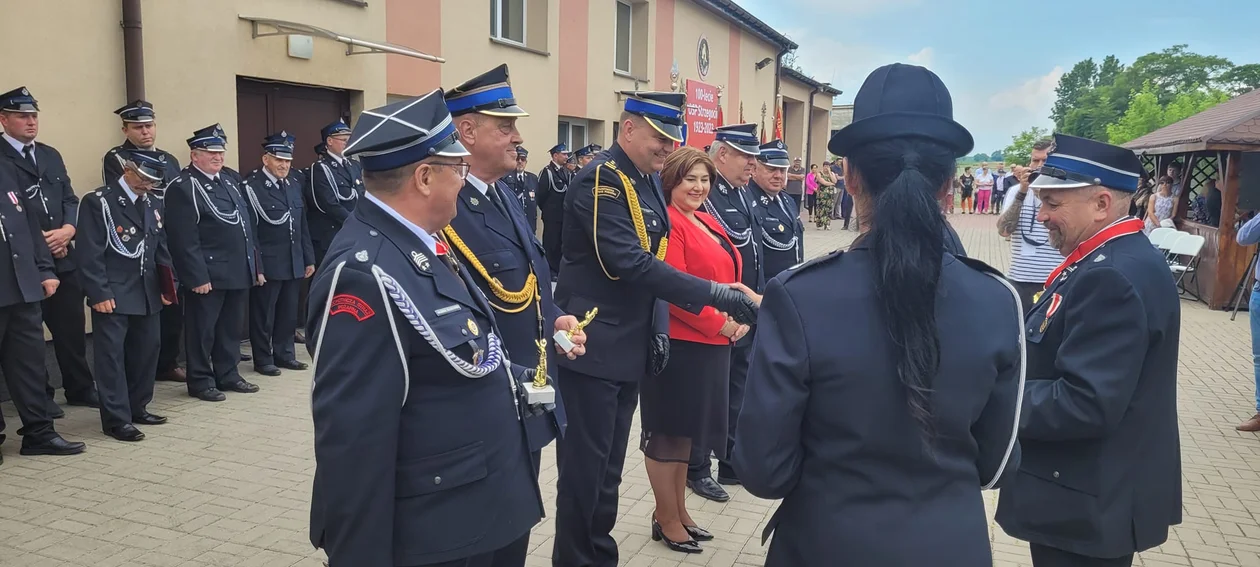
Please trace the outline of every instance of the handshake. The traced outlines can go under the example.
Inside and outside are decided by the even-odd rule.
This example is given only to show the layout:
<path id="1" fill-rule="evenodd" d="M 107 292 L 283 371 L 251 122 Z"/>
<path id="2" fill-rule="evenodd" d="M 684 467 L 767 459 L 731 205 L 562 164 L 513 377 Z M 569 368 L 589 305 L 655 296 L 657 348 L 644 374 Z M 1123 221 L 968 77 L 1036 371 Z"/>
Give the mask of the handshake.
<path id="1" fill-rule="evenodd" d="M 711 285 L 710 305 L 719 311 L 726 313 L 731 321 L 740 326 L 748 326 L 755 323 L 762 297 L 741 283 L 725 284 L 714 282 Z M 737 340 L 733 335 L 728 335 Z"/>

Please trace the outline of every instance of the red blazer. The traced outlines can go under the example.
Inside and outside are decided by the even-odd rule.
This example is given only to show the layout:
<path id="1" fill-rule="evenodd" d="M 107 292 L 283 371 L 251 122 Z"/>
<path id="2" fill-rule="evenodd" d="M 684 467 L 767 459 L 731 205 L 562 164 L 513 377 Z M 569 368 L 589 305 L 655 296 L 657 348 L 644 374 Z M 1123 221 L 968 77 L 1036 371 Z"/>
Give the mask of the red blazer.
<path id="1" fill-rule="evenodd" d="M 731 248 L 734 257 L 710 237 L 707 231 L 697 226 L 682 213 L 671 205 L 667 209 L 670 217 L 671 227 L 665 261 L 679 270 L 701 278 L 721 283 L 732 283 L 741 281 L 742 266 L 740 254 L 717 221 L 705 212 L 698 211 L 694 214 L 716 235 L 720 236 Z M 719 333 L 728 318 L 712 307 L 705 307 L 698 316 L 670 304 L 670 338 L 700 343 L 719 345 L 730 344 L 730 340 Z"/>

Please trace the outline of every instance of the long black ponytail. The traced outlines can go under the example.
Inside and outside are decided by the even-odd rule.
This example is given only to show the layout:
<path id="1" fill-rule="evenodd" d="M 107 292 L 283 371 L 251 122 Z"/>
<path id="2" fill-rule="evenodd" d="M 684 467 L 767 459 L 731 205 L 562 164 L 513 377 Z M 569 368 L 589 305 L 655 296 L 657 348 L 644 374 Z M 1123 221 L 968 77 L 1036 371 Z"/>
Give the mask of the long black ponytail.
<path id="1" fill-rule="evenodd" d="M 953 153 L 944 146 L 923 138 L 905 137 L 872 142 L 853 149 L 847 159 L 859 176 L 871 210 L 864 217 L 871 228 L 863 237 L 869 244 L 876 260 L 875 289 L 894 348 L 895 365 L 899 379 L 904 386 L 911 415 L 920 424 L 929 447 L 935 434 L 931 396 L 934 377 L 940 365 L 940 344 L 936 326 L 935 307 L 944 251 L 945 220 L 940 210 L 938 196 L 944 185 L 952 180 L 956 165 Z"/>

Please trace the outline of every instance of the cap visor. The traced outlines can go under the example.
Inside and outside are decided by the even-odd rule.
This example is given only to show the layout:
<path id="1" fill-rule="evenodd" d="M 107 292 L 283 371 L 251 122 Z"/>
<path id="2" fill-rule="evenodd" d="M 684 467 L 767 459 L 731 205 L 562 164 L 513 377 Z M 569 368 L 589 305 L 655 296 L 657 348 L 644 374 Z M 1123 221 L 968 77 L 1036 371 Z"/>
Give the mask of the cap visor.
<path id="1" fill-rule="evenodd" d="M 155 175 L 144 170 L 144 169 L 137 167 L 132 169 L 142 177 L 152 182 L 161 182 L 164 178 L 160 175 Z"/>
<path id="2" fill-rule="evenodd" d="M 759 156 L 761 152 L 759 147 L 755 145 L 751 146 L 743 145 L 729 141 L 725 141 L 729 146 L 745 154 L 752 156 Z"/>
<path id="3" fill-rule="evenodd" d="M 530 114 L 518 106 L 514 105 L 509 107 L 480 111 L 481 114 L 498 117 L 528 117 Z"/>
<path id="4" fill-rule="evenodd" d="M 154 121 L 154 117 L 150 116 L 141 117 L 129 119 L 123 119 L 123 122 L 128 123 L 150 123 Z"/>
<path id="5" fill-rule="evenodd" d="M 681 143 L 683 139 L 681 127 L 676 125 L 667 124 L 657 119 L 649 117 L 644 117 L 650 125 L 660 133 L 673 141 Z"/>
<path id="6" fill-rule="evenodd" d="M 1028 187 L 1038 189 L 1048 188 L 1053 189 L 1069 189 L 1087 187 L 1092 184 L 1074 180 L 1066 180 L 1046 175 L 1039 175 Z"/>
<path id="7" fill-rule="evenodd" d="M 457 140 L 436 151 L 433 155 L 448 157 L 461 157 L 471 155 L 469 151 L 464 147 L 462 143 Z"/>
<path id="8" fill-rule="evenodd" d="M 293 158 L 292 154 L 286 153 L 269 152 L 269 154 L 278 159 L 287 161 L 291 161 Z"/>

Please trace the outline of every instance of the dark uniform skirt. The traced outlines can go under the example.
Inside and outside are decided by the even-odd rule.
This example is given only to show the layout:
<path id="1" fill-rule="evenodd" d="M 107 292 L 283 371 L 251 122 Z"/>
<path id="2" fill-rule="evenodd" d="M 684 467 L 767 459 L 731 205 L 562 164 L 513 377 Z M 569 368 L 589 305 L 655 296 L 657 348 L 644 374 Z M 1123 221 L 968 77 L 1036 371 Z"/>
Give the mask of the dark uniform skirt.
<path id="1" fill-rule="evenodd" d="M 725 459 L 728 421 L 728 389 L 731 347 L 727 345 L 714 345 L 671 339 L 668 364 L 660 375 L 646 377 L 641 384 L 640 402 L 642 435 L 641 448 L 646 457 L 657 461 L 685 463 L 689 462 L 691 446 L 712 447 L 718 459 Z"/>

